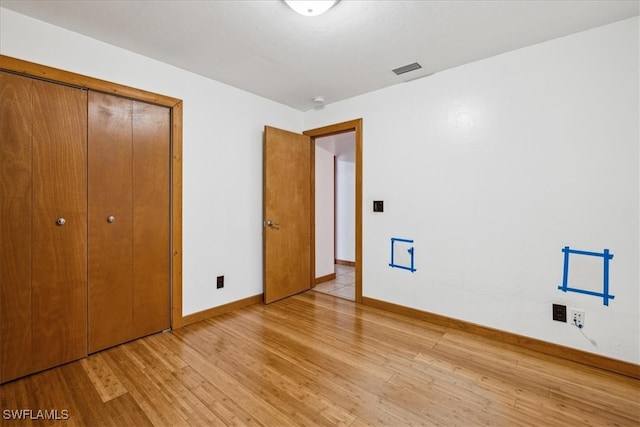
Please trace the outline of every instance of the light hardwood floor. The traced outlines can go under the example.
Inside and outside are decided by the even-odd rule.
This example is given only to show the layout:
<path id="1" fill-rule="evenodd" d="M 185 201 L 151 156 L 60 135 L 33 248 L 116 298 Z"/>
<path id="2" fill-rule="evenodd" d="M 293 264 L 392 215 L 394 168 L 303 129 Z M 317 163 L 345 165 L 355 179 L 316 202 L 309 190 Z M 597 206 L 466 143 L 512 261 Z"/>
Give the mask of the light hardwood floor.
<path id="1" fill-rule="evenodd" d="M 268 305 L 254 305 L 170 332 L 151 336 L 98 353 L 83 360 L 6 384 L 0 387 L 0 425 L 159 425 L 370 426 L 436 425 L 443 426 L 638 426 L 640 422 L 640 381 L 387 312 L 354 304 L 349 301 L 311 291 Z M 69 420 L 31 422 L 6 419 L 9 410 L 58 410 L 58 415 L 69 414 Z"/>

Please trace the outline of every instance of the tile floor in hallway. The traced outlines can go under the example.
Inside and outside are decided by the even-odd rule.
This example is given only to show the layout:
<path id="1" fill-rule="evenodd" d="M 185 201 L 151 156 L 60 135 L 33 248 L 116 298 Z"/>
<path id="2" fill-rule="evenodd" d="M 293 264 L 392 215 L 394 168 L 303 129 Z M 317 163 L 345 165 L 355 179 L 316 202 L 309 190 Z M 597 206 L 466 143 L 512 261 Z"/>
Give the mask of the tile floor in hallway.
<path id="1" fill-rule="evenodd" d="M 355 301 L 355 267 L 336 264 L 335 267 L 336 278 L 326 282 L 321 283 L 312 288 L 315 291 L 346 299 L 353 301 Z"/>

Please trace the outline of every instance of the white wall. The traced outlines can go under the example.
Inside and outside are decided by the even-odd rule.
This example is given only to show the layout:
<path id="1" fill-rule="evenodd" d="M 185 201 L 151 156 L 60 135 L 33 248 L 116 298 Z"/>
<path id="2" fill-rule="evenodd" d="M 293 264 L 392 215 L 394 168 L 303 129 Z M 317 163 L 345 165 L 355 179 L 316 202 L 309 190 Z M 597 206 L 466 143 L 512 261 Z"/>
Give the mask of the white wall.
<path id="1" fill-rule="evenodd" d="M 317 278 L 326 276 L 334 273 L 334 249 L 335 245 L 334 232 L 334 154 L 332 149 L 323 148 L 320 137 L 316 141 L 315 156 L 315 258 L 315 277 Z"/>
<path id="2" fill-rule="evenodd" d="M 306 112 L 304 116 L 305 130 L 363 117 L 363 296 L 435 313 L 635 363 L 640 363 L 639 224 L 639 21 L 638 17 L 504 54 Z M 610 285 L 615 298 L 606 308 L 600 298 L 574 293 L 564 293 L 556 288 L 562 283 L 564 246 L 597 252 L 607 248 L 615 255 L 611 262 Z M 390 237 L 415 239 L 416 273 L 389 267 Z M 571 286 L 601 287 L 601 271 L 597 257 L 572 261 Z M 583 329 L 550 320 L 552 302 L 585 309 L 587 320 Z M 372 200 L 385 200 L 385 213 L 371 213 Z"/>
<path id="3" fill-rule="evenodd" d="M 265 124 L 297 132 L 301 131 L 302 113 L 285 106 L 185 71 L 10 11 L 0 8 L 0 53 L 10 56 L 182 99 L 184 103 L 183 152 L 184 185 L 183 190 L 183 311 L 185 315 L 262 293 L 262 132 Z M 225 288 L 217 290 L 215 284 L 217 275 L 225 275 Z"/>
<path id="4" fill-rule="evenodd" d="M 336 201 L 336 237 L 335 256 L 337 260 L 355 262 L 355 165 L 354 161 L 348 160 L 344 160 L 339 156 L 336 163 L 336 193 L 335 197 Z"/>

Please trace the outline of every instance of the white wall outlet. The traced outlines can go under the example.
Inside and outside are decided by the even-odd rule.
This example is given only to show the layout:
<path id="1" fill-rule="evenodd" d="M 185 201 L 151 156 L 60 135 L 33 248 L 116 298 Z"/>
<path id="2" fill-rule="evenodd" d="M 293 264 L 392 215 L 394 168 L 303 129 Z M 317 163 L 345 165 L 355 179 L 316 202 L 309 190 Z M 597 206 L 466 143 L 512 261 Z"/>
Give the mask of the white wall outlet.
<path id="1" fill-rule="evenodd" d="M 569 318 L 569 322 L 573 325 L 579 328 L 583 328 L 585 319 L 585 314 L 584 310 L 578 309 L 571 309 Z"/>

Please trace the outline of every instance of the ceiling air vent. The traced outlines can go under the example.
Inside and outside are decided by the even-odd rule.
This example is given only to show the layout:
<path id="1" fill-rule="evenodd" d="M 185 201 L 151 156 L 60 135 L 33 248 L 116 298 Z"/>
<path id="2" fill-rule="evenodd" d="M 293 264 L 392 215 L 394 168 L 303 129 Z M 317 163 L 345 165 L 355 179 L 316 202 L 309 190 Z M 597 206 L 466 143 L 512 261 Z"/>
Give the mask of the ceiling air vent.
<path id="1" fill-rule="evenodd" d="M 412 71 L 422 68 L 420 64 L 416 62 L 411 64 L 410 64 L 391 70 L 397 75 L 399 75 Z"/>

